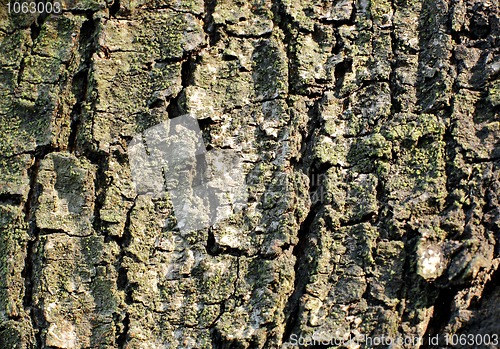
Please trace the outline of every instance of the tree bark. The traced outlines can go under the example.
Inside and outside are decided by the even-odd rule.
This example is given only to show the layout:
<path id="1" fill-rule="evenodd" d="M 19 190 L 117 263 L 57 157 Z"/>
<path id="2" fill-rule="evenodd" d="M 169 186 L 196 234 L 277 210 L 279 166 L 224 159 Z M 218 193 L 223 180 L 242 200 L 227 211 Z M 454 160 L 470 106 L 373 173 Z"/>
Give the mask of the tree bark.
<path id="1" fill-rule="evenodd" d="M 471 0 L 281 0 L 277 1 L 97 0 L 61 1 L 62 13 L 15 14 L 4 0 L 0 9 L 0 348 L 88 348 L 332 348 L 350 344 L 365 347 L 387 347 L 387 338 L 404 340 L 400 347 L 498 347 L 500 328 L 500 228 L 500 108 L 499 2 Z M 137 191 L 131 171 L 128 147 L 134 137 L 163 122 L 187 113 L 197 118 L 207 150 L 234 150 L 241 158 L 249 194 L 246 207 L 217 224 L 187 233 L 180 231 L 170 196 L 157 197 Z M 205 215 L 201 207 L 192 217 Z"/>

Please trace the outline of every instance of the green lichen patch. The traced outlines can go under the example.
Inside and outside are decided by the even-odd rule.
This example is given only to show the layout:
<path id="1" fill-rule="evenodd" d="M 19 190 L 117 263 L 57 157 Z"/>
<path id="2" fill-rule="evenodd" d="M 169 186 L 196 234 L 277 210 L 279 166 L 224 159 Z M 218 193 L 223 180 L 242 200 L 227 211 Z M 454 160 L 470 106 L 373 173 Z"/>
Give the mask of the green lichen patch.
<path id="1" fill-rule="evenodd" d="M 338 61 L 342 59 L 340 55 L 335 56 L 332 51 L 336 44 L 335 37 L 331 28 L 327 26 L 317 26 L 318 30 L 318 35 L 309 34 L 298 37 L 291 48 L 294 55 L 291 65 L 294 69 L 292 71 L 293 91 L 299 91 L 306 90 L 308 86 L 315 87 L 324 85 L 331 86 L 335 79 L 334 74 L 334 68 Z"/>
<path id="2" fill-rule="evenodd" d="M 139 195 L 133 209 L 130 213 L 130 224 L 131 242 L 128 249 L 139 261 L 146 262 L 154 254 L 156 242 L 162 231 L 162 227 L 168 224 L 166 220 L 172 220 L 172 210 L 167 207 L 171 207 L 171 203 L 165 202 L 166 199 L 162 199 L 156 204 L 150 196 Z M 157 208 L 157 206 L 162 207 L 162 209 Z M 172 236 L 173 240 L 176 238 Z"/>
<path id="3" fill-rule="evenodd" d="M 34 53 L 40 55 L 46 55 L 64 62 L 69 62 L 72 57 L 74 51 L 77 50 L 79 42 L 81 25 L 85 22 L 86 18 L 85 16 L 77 16 L 69 14 L 65 14 L 60 17 L 49 17 L 48 19 L 43 25 L 34 45 L 33 50 Z"/>
<path id="4" fill-rule="evenodd" d="M 23 302 L 23 298 L 25 290 L 24 280 L 21 274 L 25 264 L 27 240 L 28 240 L 27 227 L 24 221 L 24 214 L 20 207 L 3 204 L 0 207 L 0 315 L 0 325 L 7 318 L 13 318 L 22 317 L 24 313 Z"/>
<path id="5" fill-rule="evenodd" d="M 31 23 L 37 19 L 37 13 L 24 13 L 20 10 L 18 14 L 14 12 L 13 3 L 11 3 L 10 8 L 10 14 L 8 4 L 6 2 L 0 9 L 0 29 L 4 32 L 14 32 L 17 30 L 22 30 L 25 28 L 29 27 Z"/>
<path id="6" fill-rule="evenodd" d="M 284 97 L 288 92 L 288 69 L 286 55 L 283 45 L 278 41 L 273 38 L 261 42 L 256 46 L 252 57 L 253 67 L 253 72 L 252 77 L 256 96 L 255 101 L 274 99 L 278 97 Z"/>
<path id="7" fill-rule="evenodd" d="M 103 237 L 72 237 L 65 234 L 51 234 L 41 236 L 37 256 L 45 263 L 36 265 L 37 280 L 33 297 L 36 303 L 43 311 L 43 318 L 48 324 L 46 330 L 42 332 L 42 338 L 47 345 L 63 348 L 82 348 L 98 345 L 115 346 L 115 315 L 121 312 L 118 308 L 122 301 L 122 297 L 116 288 L 117 272 L 115 266 L 118 250 L 114 243 L 104 243 Z"/>
<path id="8" fill-rule="evenodd" d="M 53 83 L 57 82 L 60 78 L 64 70 L 64 67 L 58 59 L 51 58 L 38 56 L 29 56 L 24 59 L 25 64 L 25 68 L 22 75 L 21 79 L 26 82 L 32 84 L 49 83 Z"/>
<path id="9" fill-rule="evenodd" d="M 381 27 L 388 27 L 392 25 L 393 10 L 391 2 L 386 0 L 370 0 L 370 11 L 374 26 L 375 25 Z"/>
<path id="10" fill-rule="evenodd" d="M 488 100 L 491 104 L 491 105 L 495 107 L 499 105 L 500 105 L 500 81 L 498 80 L 491 83 L 488 89 Z"/>
<path id="11" fill-rule="evenodd" d="M 310 265 L 308 271 L 308 281 L 301 305 L 300 313 L 302 320 L 295 329 L 296 333 L 300 332 L 305 336 L 334 334 L 340 338 L 349 334 L 350 330 L 363 332 L 366 327 L 379 327 L 380 323 L 376 317 L 363 317 L 363 315 L 377 310 L 376 306 L 369 305 L 364 298 L 367 291 L 374 286 L 370 271 L 378 267 L 382 270 L 384 263 L 373 258 L 377 244 L 378 230 L 367 223 L 359 224 L 338 228 L 336 221 L 336 212 L 327 204 L 318 214 L 315 224 L 315 232 L 308 237 Z M 384 292 L 384 286 L 380 285 L 378 290 Z"/>
<path id="12" fill-rule="evenodd" d="M 169 99 L 178 94 L 181 89 L 181 63 L 151 62 L 150 66 L 140 59 L 140 54 L 131 52 L 116 52 L 111 59 L 104 59 L 94 56 L 94 64 L 95 70 L 90 77 L 89 93 L 90 97 L 83 109 L 83 119 L 89 121 L 78 136 L 78 142 L 84 147 L 110 152 L 110 144 L 121 142 L 122 137 L 132 137 L 138 132 L 162 122 L 168 117 L 165 112 Z"/>
<path id="13" fill-rule="evenodd" d="M 108 4 L 105 0 L 61 0 L 61 10 L 75 11 L 82 10 L 86 10 L 97 11 L 105 9 Z"/>
<path id="14" fill-rule="evenodd" d="M 57 97 L 52 89 L 44 87 L 43 88 L 32 86 L 33 90 L 26 90 L 19 96 L 12 98 L 12 95 L 0 102 L 0 131 L 5 136 L 0 139 L 0 150 L 3 156 L 8 157 L 36 150 L 36 146 L 44 146 L 55 142 L 55 133 L 58 128 L 55 124 L 55 115 L 57 112 Z"/>
<path id="15" fill-rule="evenodd" d="M 162 8 L 168 8 L 178 12 L 199 15 L 203 14 L 205 7 L 205 1 L 201 0 L 126 0 L 121 2 L 120 3 L 120 8 L 117 13 L 118 16 L 125 17 L 130 17 L 133 15 L 137 15 L 137 13 L 146 8 L 150 10 L 156 10 Z"/>
<path id="16" fill-rule="evenodd" d="M 389 123 L 382 132 L 388 140 L 392 141 L 392 151 L 396 160 L 394 164 L 386 174 L 387 178 L 386 186 L 387 196 L 393 206 L 394 218 L 404 220 L 413 215 L 412 221 L 418 226 L 422 223 L 414 216 L 424 213 L 436 213 L 443 208 L 447 194 L 445 163 L 445 144 L 442 140 L 446 126 L 435 116 L 421 113 L 418 117 L 410 115 L 397 115 L 393 123 Z"/>
<path id="17" fill-rule="evenodd" d="M 21 321 L 10 320 L 1 322 L 1 326 L 0 335 L 2 337 L 2 341 L 0 343 L 0 349 L 25 349 L 32 348 L 36 343 L 35 335 L 32 326 L 30 319 L 25 318 Z"/>
<path id="18" fill-rule="evenodd" d="M 30 30 L 20 30 L 9 36 L 10 42 L 3 40 L 0 49 L 2 53 L 2 83 L 0 89 L 2 97 L 0 104 L 0 114 L 2 118 L 0 128 L 5 135 L 0 143 L 0 149 L 4 157 L 34 151 L 39 147 L 51 145 L 55 148 L 64 148 L 67 144 L 67 138 L 69 134 L 69 116 L 72 106 L 76 103 L 74 95 L 70 91 L 73 75 L 80 66 L 82 55 L 80 44 L 80 28 L 86 17 L 67 14 L 62 16 L 50 17 L 40 29 L 40 35 L 35 35 L 37 28 L 34 24 Z"/>
<path id="19" fill-rule="evenodd" d="M 9 156 L 34 151 L 37 147 L 49 145 L 59 147 L 66 144 L 68 140 L 60 138 L 68 135 L 69 121 L 67 121 L 70 108 L 61 104 L 74 102 L 71 96 L 66 97 L 66 89 L 71 82 L 70 74 L 79 64 L 79 55 L 75 54 L 76 46 L 68 49 L 75 60 L 67 67 L 57 58 L 48 57 L 49 53 L 40 46 L 36 55 L 27 55 L 20 61 L 16 63 L 16 68 L 6 68 L 2 70 L 5 78 L 2 85 L 2 101 L 0 105 L 0 114 L 2 118 L 0 128 L 5 135 L 0 143 L 0 147 L 3 156 Z M 60 38 L 55 38 L 54 42 L 58 43 Z M 7 51 L 6 58 L 12 57 Z M 57 86 L 60 82 L 62 86 Z"/>
<path id="20" fill-rule="evenodd" d="M 127 346 L 132 349 L 138 349 L 146 347 L 151 348 L 162 346 L 169 349 L 178 348 L 185 346 L 189 347 L 205 349 L 213 349 L 210 330 L 206 328 L 200 328 L 189 326 L 180 326 L 172 325 L 168 320 L 169 315 L 166 313 L 152 313 L 148 311 L 146 306 L 136 303 L 130 307 L 130 322 L 128 334 L 129 338 L 127 342 Z"/>
<path id="21" fill-rule="evenodd" d="M 389 306 L 396 306 L 399 302 L 398 295 L 404 284 L 403 266 L 406 258 L 406 253 L 404 243 L 400 241 L 382 241 L 377 244 L 375 266 L 372 270 L 373 277 L 369 278 L 370 289 L 370 293 L 373 297 L 382 301 Z"/>
<path id="22" fill-rule="evenodd" d="M 349 108 L 343 113 L 334 119 L 330 118 L 325 125 L 325 130 L 330 134 L 343 134 L 347 136 L 354 136 L 372 131 L 377 124 L 382 120 L 386 119 L 390 114 L 392 104 L 391 101 L 390 89 L 387 83 L 376 83 L 369 86 L 365 87 L 354 93 L 349 98 Z M 340 100 L 335 103 L 340 104 Z"/>
<path id="23" fill-rule="evenodd" d="M 363 172 L 373 171 L 373 166 L 379 165 L 379 162 L 375 162 L 374 160 L 378 160 L 384 162 L 392 158 L 392 144 L 388 141 L 380 133 L 374 133 L 374 134 L 356 139 L 351 144 L 349 152 L 347 156 L 348 163 L 355 164 L 356 171 Z"/>
<path id="24" fill-rule="evenodd" d="M 272 32 L 273 28 L 273 14 L 271 10 L 272 2 L 270 1 L 254 2 L 247 2 L 231 0 L 232 1 L 226 1 L 218 2 L 215 8 L 213 15 L 214 22 L 217 24 L 225 24 L 228 32 L 234 35 L 241 36 L 250 36 L 255 37 L 264 35 Z"/>
<path id="25" fill-rule="evenodd" d="M 5 195 L 18 195 L 22 197 L 24 201 L 26 200 L 30 189 L 30 179 L 28 175 L 28 170 L 34 162 L 31 155 L 26 154 L 7 159 L 0 159 L 0 194 Z"/>
<path id="26" fill-rule="evenodd" d="M 325 200 L 325 204 L 331 204 L 338 212 L 337 219 L 342 223 L 346 223 L 359 221 L 364 218 L 378 214 L 378 203 L 376 197 L 378 180 L 376 176 L 372 174 L 361 174 L 345 170 L 340 170 L 333 168 L 326 173 L 324 187 L 319 191 L 322 192 L 322 200 Z"/>
<path id="27" fill-rule="evenodd" d="M 0 32 L 0 66 L 19 66 L 23 55 L 31 45 L 31 39 L 28 31 L 24 30 L 20 30 L 10 35 Z M 2 85 L 6 83 L 6 81 L 2 81 Z"/>
<path id="28" fill-rule="evenodd" d="M 495 158 L 500 155 L 498 144 L 500 140 L 498 135 L 499 125 L 497 113 L 490 110 L 488 106 L 488 97 L 484 101 L 480 92 L 475 92 L 463 90 L 455 97 L 453 105 L 453 113 L 452 117 L 454 122 L 452 132 L 453 136 L 464 151 L 467 158 L 478 158 L 482 159 Z"/>
<path id="29" fill-rule="evenodd" d="M 293 19 L 300 28 L 312 32 L 314 29 L 315 22 L 325 21 L 332 22 L 345 22 L 350 20 L 353 12 L 355 9 L 354 1 L 346 0 L 337 1 L 333 3 L 329 1 L 291 0 L 282 1 L 285 6 L 285 10 Z"/>
<path id="30" fill-rule="evenodd" d="M 195 86 L 188 87 L 181 98 L 181 108 L 186 112 L 192 113 L 201 119 L 207 118 L 218 119 L 224 111 L 243 106 L 255 102 L 283 97 L 288 93 L 288 78 L 286 58 L 284 47 L 274 37 L 269 39 L 238 39 L 239 46 L 232 44 L 228 41 L 220 44 L 225 50 L 221 52 L 215 48 L 201 54 L 200 61 L 193 74 Z"/>
<path id="31" fill-rule="evenodd" d="M 188 13 L 179 13 L 169 10 L 157 12 L 145 12 L 133 20 L 112 20 L 101 26 L 99 34 L 99 44 L 106 47 L 112 52 L 126 47 L 125 51 L 134 52 L 141 55 L 141 61 L 146 62 L 150 62 L 154 60 L 171 59 L 181 59 L 185 53 L 198 49 L 205 41 L 205 35 L 203 31 L 203 24 L 198 18 Z"/>
<path id="32" fill-rule="evenodd" d="M 190 87 L 194 90 L 188 94 L 185 102 L 187 111 L 197 113 L 197 109 L 206 104 L 205 118 L 210 115 L 212 110 L 215 115 L 219 114 L 221 111 L 248 104 L 255 98 L 255 91 L 253 91 L 252 74 L 245 69 L 240 69 L 237 61 L 225 61 L 220 64 L 221 55 L 215 49 L 201 55 L 201 64 L 198 65 L 194 73 L 194 85 L 204 88 L 198 92 L 196 87 Z M 211 99 L 214 101 L 205 103 L 207 99 Z"/>

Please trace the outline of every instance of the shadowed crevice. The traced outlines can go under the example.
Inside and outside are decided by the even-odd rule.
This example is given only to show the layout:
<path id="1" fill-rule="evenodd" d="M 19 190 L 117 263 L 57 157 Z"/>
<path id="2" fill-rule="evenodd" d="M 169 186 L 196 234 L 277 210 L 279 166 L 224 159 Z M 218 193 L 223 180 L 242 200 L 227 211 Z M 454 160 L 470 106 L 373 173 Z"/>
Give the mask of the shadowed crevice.
<path id="1" fill-rule="evenodd" d="M 33 330 L 35 333 L 35 337 L 38 347 L 41 348 L 42 343 L 40 322 L 43 322 L 40 316 L 41 310 L 36 308 L 34 303 L 33 290 L 35 282 L 36 254 L 35 252 L 36 246 L 39 242 L 40 230 L 36 225 L 36 222 L 34 216 L 34 202 L 36 199 L 37 193 L 35 193 L 36 187 L 36 182 L 40 165 L 41 157 L 35 157 L 35 160 L 28 173 L 30 177 L 30 188 L 26 202 L 24 207 L 25 219 L 29 227 L 29 239 L 26 248 L 26 254 L 24 268 L 20 274 L 24 278 L 25 286 L 23 302 L 23 306 L 26 313 L 30 315 Z"/>
<path id="2" fill-rule="evenodd" d="M 94 39 L 95 33 L 97 29 L 97 25 L 93 18 L 93 12 L 86 12 L 87 20 L 82 24 L 79 42 L 79 48 L 83 53 L 83 61 L 81 70 L 77 72 L 73 78 L 72 86 L 72 90 L 76 97 L 76 101 L 71 110 L 70 117 L 70 132 L 68 140 L 68 151 L 74 153 L 77 145 L 77 137 L 81 124 L 81 116 L 87 97 L 89 81 L 90 68 L 92 64 L 92 57 L 96 50 Z"/>
<path id="3" fill-rule="evenodd" d="M 217 5 L 217 0 L 207 0 L 203 3 L 205 4 L 204 31 L 208 34 L 209 38 L 209 46 L 213 46 L 217 45 L 217 44 L 220 39 L 220 34 L 217 29 L 217 25 L 214 22 L 213 14 Z"/>

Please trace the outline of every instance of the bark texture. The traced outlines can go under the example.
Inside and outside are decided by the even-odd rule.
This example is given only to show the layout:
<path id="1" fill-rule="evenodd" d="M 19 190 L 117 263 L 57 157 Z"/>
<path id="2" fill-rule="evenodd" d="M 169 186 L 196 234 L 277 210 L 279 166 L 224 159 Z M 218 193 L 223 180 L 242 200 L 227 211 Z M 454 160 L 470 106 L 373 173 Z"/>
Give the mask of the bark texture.
<path id="1" fill-rule="evenodd" d="M 500 79 L 500 18 L 499 1 L 459 0 L 206 0 L 64 0 L 62 15 L 8 14 L 6 0 L 1 0 L 0 19 L 0 349 L 73 348 L 181 349 L 299 348 L 287 342 L 295 335 L 418 337 L 451 334 L 500 334 L 500 203 Z M 188 113 L 197 117 L 208 149 L 231 149 L 242 155 L 249 196 L 247 208 L 212 227 L 180 235 L 170 200 L 136 192 L 131 176 L 127 148 L 133 137 L 164 120 Z M 431 347 L 427 342 L 406 347 Z"/>

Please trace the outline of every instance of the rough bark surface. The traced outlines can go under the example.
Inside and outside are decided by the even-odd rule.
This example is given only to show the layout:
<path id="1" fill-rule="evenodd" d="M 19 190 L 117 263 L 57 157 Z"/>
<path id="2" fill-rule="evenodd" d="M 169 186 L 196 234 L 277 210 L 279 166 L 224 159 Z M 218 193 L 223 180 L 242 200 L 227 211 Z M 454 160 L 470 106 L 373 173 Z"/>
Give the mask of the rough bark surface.
<path id="1" fill-rule="evenodd" d="M 438 335 L 444 348 L 444 334 L 500 334 L 500 203 L 500 79 L 500 9 L 498 0 L 277 0 L 242 1 L 232 0 L 64 0 L 62 15 L 10 14 L 2 0 L 0 19 L 0 349 L 89 348 L 165 349 L 170 348 L 299 348 L 288 342 L 296 335 L 424 337 Z M 126 148 L 134 136 L 164 120 L 188 113 L 197 117 L 208 149 L 231 149 L 243 156 L 249 199 L 246 209 L 215 226 L 183 235 L 175 228 L 176 220 L 168 197 L 158 198 L 135 191 Z"/>

